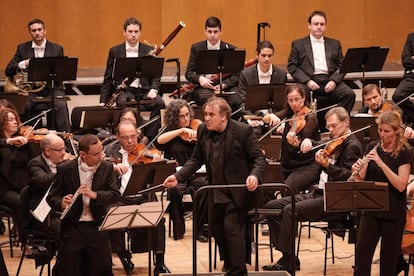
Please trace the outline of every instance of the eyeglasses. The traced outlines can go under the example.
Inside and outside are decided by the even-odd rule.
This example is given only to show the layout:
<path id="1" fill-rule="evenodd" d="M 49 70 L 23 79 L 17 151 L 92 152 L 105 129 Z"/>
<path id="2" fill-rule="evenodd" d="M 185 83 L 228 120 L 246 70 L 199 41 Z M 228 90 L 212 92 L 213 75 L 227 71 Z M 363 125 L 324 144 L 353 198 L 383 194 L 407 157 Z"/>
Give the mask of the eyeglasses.
<path id="1" fill-rule="evenodd" d="M 135 140 L 137 139 L 137 135 L 132 135 L 130 136 L 120 136 L 120 140 L 121 139 L 125 141 L 131 140 Z"/>
<path id="2" fill-rule="evenodd" d="M 343 122 L 339 122 L 337 123 L 336 123 L 329 125 L 327 123 L 326 128 L 327 129 L 329 130 L 331 128 L 335 129 Z"/>
<path id="3" fill-rule="evenodd" d="M 65 147 L 59 149 L 53 148 L 49 148 L 50 150 L 58 152 L 63 151 L 65 151 Z"/>

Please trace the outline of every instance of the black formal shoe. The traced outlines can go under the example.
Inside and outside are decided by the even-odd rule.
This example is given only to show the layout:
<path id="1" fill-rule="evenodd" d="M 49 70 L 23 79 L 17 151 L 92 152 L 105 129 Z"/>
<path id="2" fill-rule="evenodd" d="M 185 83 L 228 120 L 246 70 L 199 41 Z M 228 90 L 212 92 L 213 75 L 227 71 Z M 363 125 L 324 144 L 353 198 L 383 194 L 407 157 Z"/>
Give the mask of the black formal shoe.
<path id="1" fill-rule="evenodd" d="M 404 276 L 408 276 L 409 267 L 409 263 L 405 261 L 404 257 L 402 256 L 404 255 L 400 255 L 400 256 L 397 268 L 397 275 L 402 271 L 404 271 Z"/>
<path id="2" fill-rule="evenodd" d="M 208 237 L 204 235 L 200 234 L 197 236 L 197 240 L 200 242 L 204 242 L 202 243 L 208 242 Z"/>
<path id="3" fill-rule="evenodd" d="M 124 269 L 127 274 L 128 275 L 132 274 L 132 273 L 134 269 L 134 265 L 131 260 L 131 258 L 127 257 L 120 257 L 119 255 L 119 258 L 122 264 Z"/>
<path id="4" fill-rule="evenodd" d="M 276 264 L 266 265 L 261 268 L 266 271 L 276 271 L 285 270 L 292 274 L 291 267 L 290 263 L 283 260 L 282 262 L 274 263 Z M 300 262 L 298 258 L 296 258 L 295 269 L 296 271 L 300 270 Z"/>
<path id="5" fill-rule="evenodd" d="M 161 273 L 171 273 L 169 269 L 164 265 L 166 264 L 161 264 L 163 265 L 156 265 L 154 269 L 154 276 L 158 276 Z"/>
<path id="6" fill-rule="evenodd" d="M 3 235 L 4 234 L 6 229 L 4 223 L 1 218 L 0 216 L 0 234 Z"/>

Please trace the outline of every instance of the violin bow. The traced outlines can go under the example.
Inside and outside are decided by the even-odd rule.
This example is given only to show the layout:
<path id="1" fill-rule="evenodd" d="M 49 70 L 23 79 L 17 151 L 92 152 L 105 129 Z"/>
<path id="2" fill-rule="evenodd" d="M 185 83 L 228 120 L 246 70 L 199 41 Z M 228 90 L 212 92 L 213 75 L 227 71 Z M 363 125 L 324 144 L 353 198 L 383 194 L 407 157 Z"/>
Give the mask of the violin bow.
<path id="1" fill-rule="evenodd" d="M 38 125 L 41 120 L 41 118 L 39 118 L 28 132 L 26 133 L 25 138 L 28 138 L 32 132 L 33 132 L 36 126 Z"/>
<path id="2" fill-rule="evenodd" d="M 160 118 L 160 117 L 161 116 L 157 115 L 151 119 L 147 122 L 137 127 L 138 131 L 139 130 L 151 124 Z"/>
<path id="3" fill-rule="evenodd" d="M 309 112 L 295 117 L 295 118 L 286 119 L 286 118 L 284 119 L 278 124 L 274 126 L 270 129 L 258 139 L 258 142 L 260 142 L 266 137 L 279 127 L 281 125 L 284 123 L 289 122 L 293 120 L 295 120 L 300 117 L 304 117 L 309 115 L 311 114 L 315 114 L 321 111 L 323 111 L 338 106 L 338 104 L 335 104 L 333 105 L 319 109 L 320 110 L 313 111 Z"/>
<path id="4" fill-rule="evenodd" d="M 50 109 L 42 111 L 41 113 L 26 121 L 21 124 L 21 125 L 25 125 L 30 122 L 46 114 L 52 110 L 51 107 Z"/>
<path id="5" fill-rule="evenodd" d="M 338 140 L 350 135 L 360 132 L 369 128 L 373 126 L 372 124 L 367 126 L 366 126 L 359 129 L 351 132 L 349 133 L 344 134 L 336 138 L 332 139 L 331 139 L 328 141 L 313 147 L 308 151 L 311 151 L 318 148 L 322 147 L 330 143 Z"/>

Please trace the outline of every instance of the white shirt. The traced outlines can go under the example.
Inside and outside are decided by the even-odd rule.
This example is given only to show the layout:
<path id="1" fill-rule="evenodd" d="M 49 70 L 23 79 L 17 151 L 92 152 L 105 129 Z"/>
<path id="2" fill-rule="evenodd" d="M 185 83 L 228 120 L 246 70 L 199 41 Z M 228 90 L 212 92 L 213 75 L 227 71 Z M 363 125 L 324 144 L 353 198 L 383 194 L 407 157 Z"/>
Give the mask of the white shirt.
<path id="1" fill-rule="evenodd" d="M 139 51 L 139 44 L 138 42 L 136 46 L 131 46 L 127 43 L 129 42 L 125 42 L 126 48 L 126 57 L 129 58 L 134 58 L 138 57 Z M 134 87 L 136 88 L 141 87 L 141 85 L 139 79 L 140 78 L 136 78 L 130 85 L 130 87 Z"/>
<path id="2" fill-rule="evenodd" d="M 55 164 L 47 158 L 45 157 L 43 153 L 42 152 L 42 157 L 43 157 L 52 173 L 57 173 L 57 165 Z"/>
<path id="3" fill-rule="evenodd" d="M 92 183 L 95 172 L 97 167 L 90 167 L 86 164 L 79 158 L 78 165 L 79 173 L 80 185 L 85 184 L 90 187 L 92 186 Z M 83 209 L 81 216 L 80 215 L 79 221 L 94 221 L 94 219 L 90 209 L 90 197 L 86 196 L 87 195 L 82 195 Z"/>
<path id="4" fill-rule="evenodd" d="M 269 69 L 267 72 L 262 72 L 260 68 L 259 64 L 257 64 L 258 76 L 259 80 L 259 84 L 270 84 L 273 68 L 271 63 Z"/>
<path id="5" fill-rule="evenodd" d="M 221 40 L 219 40 L 215 45 L 211 44 L 207 39 L 207 49 L 210 50 L 220 50 Z"/>
<path id="6" fill-rule="evenodd" d="M 43 58 L 45 53 L 46 43 L 47 40 L 45 39 L 41 45 L 39 47 L 33 40 L 32 43 L 31 49 L 32 47 L 34 51 L 34 53 L 35 58 Z M 26 60 L 22 60 L 24 61 L 20 61 L 18 64 L 19 69 L 27 69 Z"/>
<path id="7" fill-rule="evenodd" d="M 311 35 L 310 34 L 310 38 L 312 47 L 314 62 L 314 74 L 328 74 L 328 69 L 326 59 L 325 49 L 324 38 L 317 39 Z"/>
<path id="8" fill-rule="evenodd" d="M 121 195 L 124 193 L 130 179 L 132 172 L 132 166 L 130 166 L 128 159 L 128 152 L 126 151 L 121 147 L 122 148 L 118 151 L 121 153 L 122 157 L 122 164 L 128 166 L 128 170 L 121 178 L 121 186 L 119 190 Z"/>

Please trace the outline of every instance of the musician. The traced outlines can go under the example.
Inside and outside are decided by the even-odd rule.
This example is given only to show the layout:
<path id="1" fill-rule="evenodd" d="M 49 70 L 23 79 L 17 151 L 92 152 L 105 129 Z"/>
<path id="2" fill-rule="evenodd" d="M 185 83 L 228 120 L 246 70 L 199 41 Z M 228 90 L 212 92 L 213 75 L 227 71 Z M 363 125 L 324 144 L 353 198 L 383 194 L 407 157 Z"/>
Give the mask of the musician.
<path id="1" fill-rule="evenodd" d="M 221 40 L 222 28 L 221 22 L 219 18 L 213 16 L 208 18 L 205 23 L 205 32 L 206 40 L 200 41 L 191 45 L 191 50 L 185 74 L 186 79 L 192 83 L 197 85 L 191 95 L 189 100 L 195 101 L 198 106 L 202 106 L 216 91 L 220 91 L 220 84 L 218 76 L 209 74 L 205 75 L 197 74 L 196 69 L 198 61 L 198 52 L 206 50 L 233 50 L 237 47 L 233 45 Z M 222 79 L 222 83 L 221 85 L 222 91 L 235 91 L 239 80 L 239 74 L 233 74 Z M 225 97 L 232 109 L 234 111 L 238 109 L 242 101 L 242 99 L 238 93 L 225 95 Z"/>
<path id="2" fill-rule="evenodd" d="M 109 205 L 117 201 L 119 197 L 118 187 L 112 164 L 103 160 L 104 155 L 102 145 L 97 136 L 90 134 L 85 134 L 79 141 L 79 157 L 73 160 L 58 164 L 56 180 L 49 193 L 47 201 L 52 208 L 57 211 L 63 211 L 69 207 L 69 211 L 62 221 L 59 242 L 59 257 L 56 264 L 56 275 L 112 275 L 111 247 L 108 232 L 98 230 Z M 73 201 L 77 191 L 80 197 Z"/>
<path id="3" fill-rule="evenodd" d="M 164 151 L 164 157 L 168 159 L 175 159 L 179 166 L 183 166 L 190 157 L 195 147 L 197 138 L 197 128 L 201 121 L 194 118 L 194 113 L 188 102 L 180 99 L 175 99 L 168 105 L 164 116 L 164 120 L 167 127 L 166 131 L 159 136 L 156 143 L 157 148 Z M 182 239 L 185 232 L 184 209 L 182 201 L 182 196 L 186 191 L 193 195 L 197 189 L 206 184 L 205 177 L 193 176 L 188 181 L 181 183 L 175 188 L 169 188 L 168 195 L 177 194 L 171 198 L 179 198 L 178 202 L 170 202 L 170 212 L 174 225 L 174 239 Z M 198 214 L 196 217 L 200 219 L 197 224 L 198 233 L 196 238 L 203 243 L 209 241 L 203 231 L 203 225 L 206 221 L 202 219 L 203 214 Z M 205 206 L 198 209 L 205 212 Z"/>
<path id="4" fill-rule="evenodd" d="M 308 91 L 313 91 L 318 103 L 318 108 L 338 104 L 346 109 L 350 113 L 355 102 L 355 94 L 351 88 L 346 85 L 343 81 L 344 74 L 339 73 L 342 66 L 343 58 L 342 49 L 340 41 L 323 36 L 326 30 L 327 22 L 326 14 L 322 11 L 313 11 L 308 19 L 308 28 L 310 32 L 309 36 L 299 39 L 293 41 L 291 51 L 288 60 L 288 70 L 295 81 L 304 85 Z M 325 125 L 324 114 L 327 112 L 321 112 L 317 114 L 320 130 L 325 130 Z"/>
<path id="5" fill-rule="evenodd" d="M 266 40 L 258 43 L 256 50 L 257 65 L 246 68 L 241 72 L 239 81 L 238 86 L 238 90 L 244 102 L 245 101 L 246 95 L 246 88 L 251 85 L 266 84 L 283 84 L 287 82 L 287 73 L 283 70 L 277 67 L 272 62 L 272 58 L 274 55 L 274 47 L 271 42 Z M 262 120 L 271 124 L 269 125 L 277 124 L 268 113 L 270 113 L 266 110 L 262 110 L 258 112 L 266 114 Z M 247 120 L 248 124 L 253 127 L 257 128 L 263 125 L 260 120 Z"/>
<path id="6" fill-rule="evenodd" d="M 352 171 L 358 170 L 360 172 L 353 178 L 357 181 L 374 181 L 387 182 L 389 189 L 388 199 L 389 201 L 389 210 L 382 212 L 370 212 L 362 213 L 359 228 L 356 249 L 356 275 L 370 275 L 372 259 L 375 249 L 381 237 L 380 269 L 380 275 L 397 275 L 397 266 L 401 249 L 402 235 L 406 220 L 406 188 L 410 173 L 412 158 L 411 153 L 405 141 L 401 127 L 402 122 L 400 114 L 395 111 L 388 110 L 377 117 L 378 131 L 381 141 L 370 144 L 366 150 L 368 161 L 364 163 L 361 159 L 357 160 L 352 167 Z"/>
<path id="7" fill-rule="evenodd" d="M 119 144 L 111 149 L 107 149 L 106 154 L 107 156 L 114 157 L 121 159 L 121 163 L 114 165 L 114 169 L 118 175 L 122 175 L 120 182 L 121 182 L 119 190 L 120 194 L 123 195 L 126 188 L 131 183 L 130 179 L 133 168 L 130 164 L 128 158 L 130 154 L 138 155 L 140 153 L 134 153 L 138 145 L 137 138 L 137 134 L 135 125 L 128 121 L 122 121 L 118 126 L 118 131 L 117 135 L 119 142 Z M 165 249 L 165 221 L 164 217 L 156 227 L 155 227 L 151 236 L 153 240 L 152 245 L 154 248 L 156 263 L 154 270 L 154 274 L 157 275 L 160 273 L 168 273 L 169 269 L 165 265 L 164 261 Z M 131 273 L 134 269 L 134 265 L 131 260 L 131 254 L 126 248 L 124 242 L 123 233 L 119 231 L 111 231 L 112 250 L 118 255 L 124 268 L 127 273 Z M 132 239 L 132 243 L 138 243 L 145 246 L 147 245 L 146 238 L 147 230 L 132 229 L 129 232 L 137 237 L 142 237 L 141 239 L 137 238 Z M 138 204 L 142 202 L 134 202 L 127 198 L 121 198 L 117 205 Z M 143 250 L 147 250 L 146 246 Z"/>
<path id="8" fill-rule="evenodd" d="M 65 160 L 73 159 L 73 157 L 65 151 L 65 144 L 63 139 L 54 133 L 50 133 L 45 135 L 40 142 L 41 154 L 35 157 L 29 161 L 28 166 L 30 174 L 30 179 L 29 186 L 30 184 L 29 195 L 30 193 L 29 207 L 32 211 L 36 209 L 49 188 L 55 180 L 57 171 L 57 165 L 61 163 Z M 42 231 L 47 234 L 48 232 L 48 223 L 46 219 L 43 223 L 35 219 L 30 213 L 26 215 L 28 225 L 26 227 L 40 231 Z M 51 216 L 50 232 L 53 239 L 57 241 L 60 228 L 60 218 L 53 212 Z"/>
<path id="9" fill-rule="evenodd" d="M 329 216 L 331 214 L 324 212 L 324 186 L 327 181 L 346 181 L 351 174 L 351 167 L 362 154 L 362 147 L 357 137 L 351 133 L 349 123 L 350 119 L 347 110 L 342 107 L 334 107 L 326 113 L 325 118 L 327 123 L 326 127 L 329 131 L 332 141 L 323 149 L 316 151 L 315 156 L 315 160 L 322 171 L 319 177 L 319 183 L 318 188 L 309 193 L 295 195 L 295 208 L 297 221 L 310 221 L 319 220 Z M 263 270 L 286 270 L 292 274 L 291 262 L 295 262 L 295 269 L 300 270 L 300 261 L 297 259 L 292 251 L 291 245 L 295 238 L 295 232 L 292 232 L 291 205 L 291 196 L 280 199 L 276 199 L 265 203 L 265 208 L 282 208 L 282 214 L 278 216 L 267 216 L 270 231 L 272 239 L 272 243 L 277 249 L 283 253 L 282 257 L 274 264 L 264 266 Z M 308 152 L 311 148 L 312 143 L 302 141 L 307 145 L 302 147 L 302 152 Z"/>
<path id="10" fill-rule="evenodd" d="M 246 247 L 245 214 L 252 207 L 254 195 L 252 191 L 256 190 L 263 173 L 265 164 L 265 159 L 258 145 L 257 140 L 251 128 L 245 124 L 230 119 L 231 109 L 227 102 L 221 97 L 211 97 L 204 106 L 205 122 L 198 127 L 197 134 L 197 142 L 193 153 L 181 170 L 165 179 L 164 185 L 169 188 L 174 187 L 188 179 L 205 163 L 207 171 L 207 180 L 209 184 L 227 184 L 246 183 L 246 190 L 234 190 L 228 191 L 214 190 L 213 235 L 218 244 L 221 255 L 224 260 L 224 268 L 228 275 L 247 275 L 245 262 L 246 258 Z"/>
<path id="11" fill-rule="evenodd" d="M 29 172 L 27 168 L 27 165 L 30 159 L 34 157 L 36 154 L 34 149 L 26 137 L 20 135 L 19 131 L 19 127 L 21 124 L 19 116 L 15 110 L 7 108 L 5 108 L 0 111 L 0 140 L 5 142 L 0 143 L 0 203 L 7 206 L 12 209 L 14 213 L 14 217 L 19 235 L 19 240 L 26 241 L 26 232 L 23 223 L 20 193 L 21 189 L 29 183 Z"/>
<path id="12" fill-rule="evenodd" d="M 383 96 L 381 95 L 380 88 L 375 84 L 368 84 L 363 87 L 362 92 L 362 96 L 364 107 L 358 111 L 361 113 L 366 113 L 376 117 L 383 112 L 389 109 L 393 109 L 397 108 L 388 103 L 384 103 Z M 414 130 L 410 127 L 406 126 L 404 132 L 404 137 L 408 139 L 414 138 Z"/>
<path id="13" fill-rule="evenodd" d="M 399 105 L 403 111 L 404 119 L 407 124 L 411 124 L 414 123 L 414 105 L 408 97 L 413 93 L 414 89 L 414 32 L 408 34 L 402 53 L 402 63 L 405 70 L 403 79 L 398 86 L 394 92 L 392 98 L 394 102 L 399 102 L 405 98 L 408 98 Z"/>
<path id="14" fill-rule="evenodd" d="M 24 71 L 28 69 L 30 58 L 57 57 L 64 57 L 64 52 L 63 47 L 46 39 L 46 32 L 45 23 L 40 19 L 33 19 L 28 24 L 28 29 L 32 40 L 18 45 L 15 55 L 8 64 L 5 71 L 6 76 L 11 78 L 20 71 Z M 26 120 L 31 118 L 45 110 L 51 108 L 51 104 L 43 102 L 34 102 L 34 99 L 39 96 L 44 97 L 52 97 L 52 84 L 50 80 L 41 92 L 35 93 L 30 93 L 26 104 L 25 117 Z M 55 117 L 55 123 L 56 130 L 70 132 L 69 114 L 67 105 L 65 101 L 54 101 Z M 65 96 L 63 82 L 55 82 L 54 97 Z M 48 113 L 48 129 L 52 128 L 51 113 Z"/>
<path id="15" fill-rule="evenodd" d="M 110 99 L 119 83 L 112 79 L 112 76 L 114 68 L 114 60 L 118 58 L 133 58 L 147 56 L 151 54 L 152 47 L 143 43 L 139 42 L 141 36 L 142 24 L 140 21 L 132 17 L 126 20 L 123 27 L 123 34 L 125 38 L 125 42 L 110 48 L 107 60 L 107 64 L 104 76 L 104 79 L 101 91 L 100 100 L 101 105 L 104 105 Z M 127 87 L 125 92 L 118 95 L 116 101 L 118 105 L 131 100 L 150 100 L 150 102 L 145 104 L 140 104 L 137 108 L 138 111 L 145 110 L 151 111 L 150 119 L 160 114 L 160 110 L 164 108 L 165 104 L 160 94 L 160 78 L 149 78 L 143 77 L 135 80 Z M 144 134 L 150 139 L 154 138 L 160 126 L 160 120 L 146 127 Z"/>

